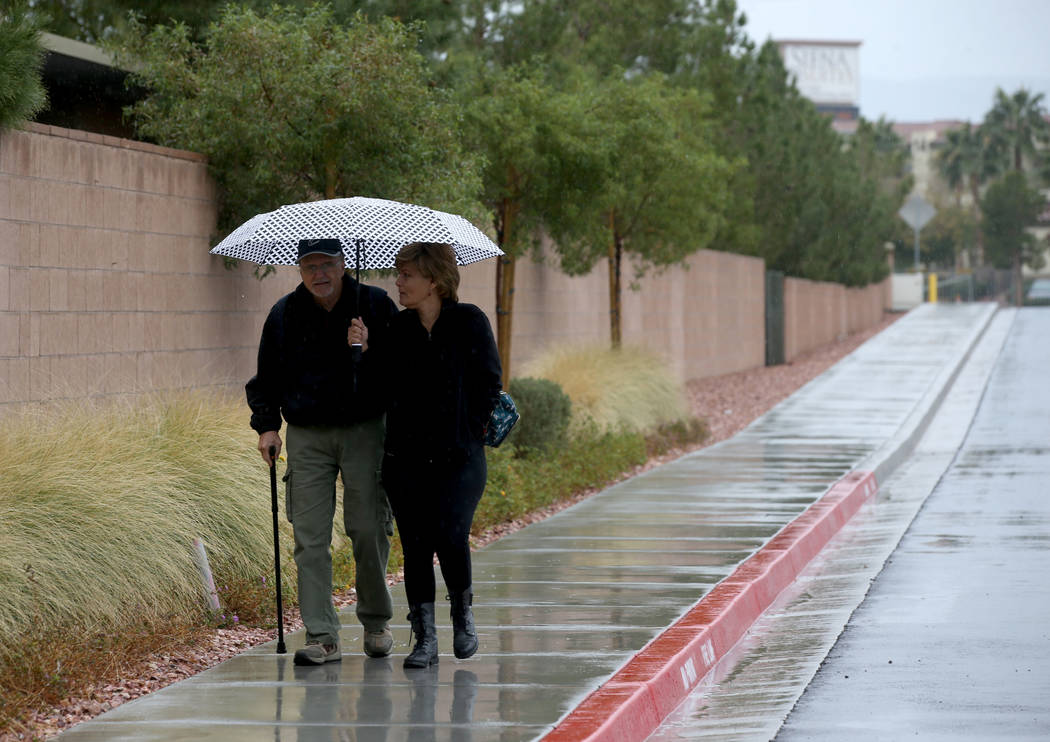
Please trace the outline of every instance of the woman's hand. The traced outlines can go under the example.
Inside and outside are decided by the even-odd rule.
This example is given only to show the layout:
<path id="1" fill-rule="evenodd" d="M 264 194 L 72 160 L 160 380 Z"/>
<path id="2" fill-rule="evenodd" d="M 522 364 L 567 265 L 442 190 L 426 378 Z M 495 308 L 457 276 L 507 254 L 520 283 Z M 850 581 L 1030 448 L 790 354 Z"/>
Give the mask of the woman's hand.
<path id="1" fill-rule="evenodd" d="M 348 344 L 352 346 L 355 345 L 360 345 L 363 352 L 368 350 L 368 329 L 359 318 L 353 318 L 348 331 Z"/>

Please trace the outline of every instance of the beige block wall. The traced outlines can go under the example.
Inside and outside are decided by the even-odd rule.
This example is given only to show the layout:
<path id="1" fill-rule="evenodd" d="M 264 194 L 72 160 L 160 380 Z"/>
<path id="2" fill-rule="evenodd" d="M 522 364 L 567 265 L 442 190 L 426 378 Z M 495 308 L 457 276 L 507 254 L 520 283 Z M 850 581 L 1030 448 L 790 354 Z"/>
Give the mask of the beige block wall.
<path id="1" fill-rule="evenodd" d="M 0 132 L 0 412 L 31 402 L 166 389 L 216 386 L 239 390 L 253 373 L 261 325 L 274 301 L 298 284 L 297 270 L 287 266 L 260 282 L 244 264 L 231 271 L 209 253 L 216 219 L 215 191 L 201 155 L 96 134 L 32 124 L 23 130 Z M 638 291 L 624 290 L 623 342 L 659 351 L 683 380 L 717 375 L 759 366 L 764 362 L 764 266 L 760 259 L 706 250 L 691 256 L 687 266 L 645 276 Z M 609 338 L 607 275 L 604 260 L 587 276 L 567 277 L 551 262 L 518 261 L 512 348 L 512 372 L 519 376 L 530 359 L 555 344 L 608 344 Z M 882 316 L 875 288 L 847 290 L 839 286 L 789 279 L 786 291 L 789 357 L 877 322 Z M 460 298 L 483 307 L 495 327 L 495 260 L 464 267 Z M 397 300 L 392 278 L 376 281 Z"/>
<path id="2" fill-rule="evenodd" d="M 785 360 L 789 362 L 807 352 L 879 323 L 888 307 L 889 279 L 863 288 L 848 288 L 838 284 L 786 277 L 784 286 L 785 320 Z"/>
<path id="3" fill-rule="evenodd" d="M 635 290 L 623 287 L 623 345 L 644 347 L 664 357 L 681 380 L 723 374 L 764 364 L 764 264 L 760 259 L 703 249 L 689 258 L 686 266 L 645 275 Z M 609 345 L 610 332 L 607 260 L 602 260 L 585 276 L 568 276 L 558 270 L 556 261 L 548 249 L 540 260 L 521 258 L 516 265 L 511 352 L 512 376 L 525 375 L 528 362 L 552 346 Z M 495 288 L 494 269 L 464 276 L 461 298 L 479 304 L 494 322 Z M 635 274 L 630 265 L 624 271 L 625 279 Z"/>
<path id="4" fill-rule="evenodd" d="M 764 262 L 756 258 L 717 251 L 701 250 L 689 257 L 685 267 L 666 270 L 642 279 L 639 291 L 624 291 L 624 343 L 640 345 L 665 356 L 678 376 L 684 380 L 714 376 L 764 365 Z"/>
<path id="5" fill-rule="evenodd" d="M 0 132 L 0 408 L 29 402 L 187 387 L 242 385 L 250 375 L 265 309 L 294 283 L 293 276 L 258 282 L 246 267 L 227 272 L 221 259 L 208 255 L 216 214 L 215 191 L 200 155 L 90 133 L 30 124 L 24 130 Z"/>

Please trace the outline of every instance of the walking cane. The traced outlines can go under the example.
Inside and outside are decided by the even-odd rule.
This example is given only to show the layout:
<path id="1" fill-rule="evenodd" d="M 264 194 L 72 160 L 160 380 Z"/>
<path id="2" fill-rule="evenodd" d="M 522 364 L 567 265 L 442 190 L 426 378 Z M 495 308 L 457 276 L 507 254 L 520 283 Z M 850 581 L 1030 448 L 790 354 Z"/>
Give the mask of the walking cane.
<path id="1" fill-rule="evenodd" d="M 272 445 L 269 449 L 270 459 L 270 475 L 274 540 L 274 547 L 276 599 L 278 632 L 277 654 L 287 653 L 284 640 L 282 594 L 280 558 L 278 526 L 278 508 L 276 474 L 276 447 Z"/>

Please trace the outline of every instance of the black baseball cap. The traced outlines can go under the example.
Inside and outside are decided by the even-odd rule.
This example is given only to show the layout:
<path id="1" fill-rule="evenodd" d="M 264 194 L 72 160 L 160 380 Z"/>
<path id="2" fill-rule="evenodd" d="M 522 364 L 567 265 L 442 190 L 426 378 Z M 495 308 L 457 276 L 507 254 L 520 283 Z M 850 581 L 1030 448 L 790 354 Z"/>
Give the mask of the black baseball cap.
<path id="1" fill-rule="evenodd" d="M 298 255 L 297 260 L 301 261 L 305 256 L 318 253 L 333 256 L 342 255 L 342 249 L 340 241 L 334 238 L 323 238 L 319 239 L 304 239 L 299 241 L 298 246 Z"/>

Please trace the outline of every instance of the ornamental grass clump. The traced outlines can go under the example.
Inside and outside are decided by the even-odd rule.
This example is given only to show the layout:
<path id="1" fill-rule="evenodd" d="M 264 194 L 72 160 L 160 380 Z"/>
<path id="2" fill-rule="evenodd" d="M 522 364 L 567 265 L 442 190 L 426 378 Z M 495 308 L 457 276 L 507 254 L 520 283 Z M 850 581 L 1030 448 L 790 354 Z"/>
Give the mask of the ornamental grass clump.
<path id="1" fill-rule="evenodd" d="M 6 599 L 0 603 L 0 640 L 9 647 L 27 629 L 84 627 L 114 631 L 150 623 L 152 618 L 200 612 L 204 602 L 203 585 L 193 558 L 193 538 L 203 540 L 216 579 L 256 581 L 272 570 L 273 549 L 268 472 L 254 452 L 255 436 L 247 426 L 243 402 L 218 398 L 213 392 L 145 396 L 122 402 L 60 404 L 6 416 L 0 434 L 0 588 Z"/>
<path id="2" fill-rule="evenodd" d="M 577 431 L 589 424 L 596 425 L 600 431 L 622 429 L 646 433 L 664 425 L 688 419 L 691 415 L 683 387 L 664 361 L 652 352 L 640 348 L 574 347 L 554 348 L 529 363 L 524 370 L 528 376 L 548 379 L 558 384 L 572 401 L 572 428 Z"/>

